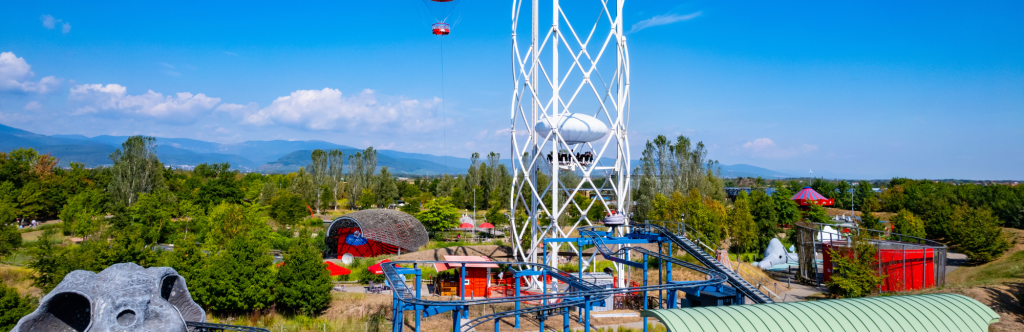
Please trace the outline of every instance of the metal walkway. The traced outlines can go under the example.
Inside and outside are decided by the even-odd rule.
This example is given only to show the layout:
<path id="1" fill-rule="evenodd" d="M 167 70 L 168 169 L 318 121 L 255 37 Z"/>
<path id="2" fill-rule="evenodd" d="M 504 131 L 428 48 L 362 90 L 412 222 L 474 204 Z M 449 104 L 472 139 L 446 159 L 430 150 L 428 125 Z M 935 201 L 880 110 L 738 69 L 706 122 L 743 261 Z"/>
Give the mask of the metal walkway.
<path id="1" fill-rule="evenodd" d="M 678 236 L 662 226 L 651 224 L 639 224 L 632 227 L 642 227 L 651 230 L 655 230 L 661 235 L 667 238 L 678 245 L 690 255 L 694 257 L 701 263 L 719 273 L 724 274 L 727 278 L 729 284 L 735 287 L 737 291 L 759 304 L 770 303 L 775 303 L 769 297 L 758 290 L 757 287 L 751 284 L 746 281 L 736 273 L 722 265 L 719 261 L 710 255 L 697 244 L 684 236 Z"/>

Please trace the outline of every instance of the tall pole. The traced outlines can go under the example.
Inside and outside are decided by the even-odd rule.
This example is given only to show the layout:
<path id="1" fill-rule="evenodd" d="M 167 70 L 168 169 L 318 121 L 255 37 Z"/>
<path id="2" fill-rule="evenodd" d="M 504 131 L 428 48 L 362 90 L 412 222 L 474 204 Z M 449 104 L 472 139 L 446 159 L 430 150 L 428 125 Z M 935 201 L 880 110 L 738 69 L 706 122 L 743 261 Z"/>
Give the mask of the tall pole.
<path id="1" fill-rule="evenodd" d="M 559 108 L 560 101 L 559 96 L 560 79 L 559 78 L 559 14 L 560 10 L 559 5 L 559 0 L 552 0 L 552 25 L 551 29 L 552 43 L 551 47 L 552 55 L 552 77 L 551 116 L 549 120 L 552 124 L 552 143 L 553 155 L 558 155 L 560 148 L 558 136 L 559 132 L 558 128 Z M 559 201 L 559 169 L 562 162 L 560 158 L 553 157 L 551 183 L 552 214 L 550 217 L 550 223 L 548 231 L 552 232 L 551 237 L 557 237 L 560 230 L 559 220 L 561 215 L 561 211 Z M 550 263 L 544 262 L 552 266 L 557 266 L 556 260 L 560 249 L 557 243 L 553 245 L 554 254 Z"/>

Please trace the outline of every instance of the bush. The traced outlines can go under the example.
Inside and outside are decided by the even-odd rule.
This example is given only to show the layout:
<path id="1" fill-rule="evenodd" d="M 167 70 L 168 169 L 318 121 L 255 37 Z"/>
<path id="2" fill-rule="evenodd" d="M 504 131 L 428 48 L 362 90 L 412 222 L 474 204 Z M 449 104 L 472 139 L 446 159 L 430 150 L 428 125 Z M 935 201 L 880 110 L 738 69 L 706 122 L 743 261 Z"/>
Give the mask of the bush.
<path id="1" fill-rule="evenodd" d="M 30 296 L 21 297 L 14 288 L 11 288 L 0 282 L 0 331 L 7 331 L 12 330 L 19 320 L 24 316 L 32 312 L 35 308 L 38 300 Z"/>
<path id="2" fill-rule="evenodd" d="M 267 247 L 247 232 L 231 239 L 224 250 L 208 258 L 206 266 L 200 273 L 192 293 L 194 299 L 204 307 L 215 312 L 246 312 L 267 308 L 274 300 L 273 288 L 275 279 L 271 266 L 273 259 L 268 253 Z"/>
<path id="3" fill-rule="evenodd" d="M 275 196 L 271 202 L 271 206 L 269 212 L 269 216 L 279 224 L 284 225 L 292 225 L 302 220 L 305 216 L 309 215 L 309 210 L 301 197 L 289 191 L 281 190 Z"/>
<path id="4" fill-rule="evenodd" d="M 876 269 L 877 265 L 876 248 L 868 242 L 861 239 L 852 239 L 849 248 L 832 249 L 830 253 L 832 258 L 833 270 L 830 281 L 826 282 L 829 291 L 834 297 L 845 298 L 861 297 L 871 294 L 884 281 L 884 276 L 879 276 Z"/>
<path id="5" fill-rule="evenodd" d="M 914 214 L 908 210 L 902 209 L 892 220 L 893 230 L 891 232 L 919 238 L 925 238 L 926 234 L 925 225 L 923 220 L 914 216 Z"/>
<path id="6" fill-rule="evenodd" d="M 1011 246 L 1008 240 L 1002 233 L 1001 221 L 992 214 L 991 210 L 971 208 L 966 206 L 957 207 L 950 219 L 948 228 L 951 242 L 972 261 L 983 263 L 995 260 Z"/>
<path id="7" fill-rule="evenodd" d="M 331 299 L 330 291 L 333 286 L 329 271 L 326 270 L 319 252 L 310 241 L 296 240 L 284 258 L 284 262 L 277 274 L 277 285 L 276 289 L 278 306 L 291 311 L 306 314 L 318 314 L 329 306 Z M 304 230 L 300 234 L 299 239 L 308 239 L 312 235 Z"/>

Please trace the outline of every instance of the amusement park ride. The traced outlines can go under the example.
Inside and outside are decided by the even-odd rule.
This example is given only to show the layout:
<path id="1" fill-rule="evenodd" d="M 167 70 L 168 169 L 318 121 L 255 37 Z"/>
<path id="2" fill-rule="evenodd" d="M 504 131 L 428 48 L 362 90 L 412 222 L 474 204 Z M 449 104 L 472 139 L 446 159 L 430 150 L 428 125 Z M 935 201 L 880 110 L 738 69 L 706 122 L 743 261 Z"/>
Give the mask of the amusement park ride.
<path id="1" fill-rule="evenodd" d="M 589 332 L 590 311 L 596 306 L 606 306 L 614 294 L 629 293 L 647 297 L 648 292 L 658 292 L 659 307 L 742 304 L 746 298 L 756 303 L 772 303 L 772 299 L 727 268 L 685 235 L 685 226 L 673 231 L 654 224 L 630 224 L 630 159 L 627 134 L 629 114 L 629 59 L 621 14 L 624 0 L 595 2 L 597 21 L 589 30 L 576 30 L 569 20 L 575 13 L 566 13 L 557 0 L 550 1 L 550 20 L 542 22 L 540 1 L 514 0 L 512 19 L 514 89 L 511 108 L 513 183 L 510 211 L 526 210 L 526 218 L 511 218 L 515 262 L 497 262 L 511 277 L 507 285 L 515 290 L 503 297 L 467 298 L 460 282 L 460 300 L 442 301 L 423 298 L 422 266 L 437 263 L 464 267 L 477 261 L 404 261 L 383 263 L 382 269 L 393 289 L 393 331 L 403 330 L 403 312 L 415 311 L 415 329 L 419 332 L 421 318 L 451 312 L 454 331 L 466 331 L 491 320 L 498 332 L 502 318 L 511 317 L 517 329 L 524 314 L 537 317 L 542 331 L 547 315 L 562 314 L 564 329 L 568 332 L 571 308 L 579 310 L 577 318 Z M 586 278 L 583 271 L 596 268 L 597 255 L 615 263 L 616 286 L 611 289 L 597 285 Z M 424 0 L 439 21 L 432 26 L 434 35 L 449 35 L 450 27 L 446 21 L 457 1 Z M 514 309 L 468 319 L 469 306 L 514 303 Z M 574 274 L 556 269 L 563 247 L 577 259 L 579 270 Z M 708 275 L 705 281 L 672 281 L 673 266 Z M 674 259 L 671 254 L 673 246 L 687 252 L 705 266 Z M 653 284 L 647 277 L 649 259 L 659 259 L 658 284 Z M 629 268 L 644 270 L 642 283 L 625 284 Z M 571 199 L 581 194 L 595 198 L 584 206 Z M 599 209 L 606 218 L 592 221 L 588 216 L 591 209 Z M 658 243 L 657 252 L 632 245 Z M 414 287 L 407 286 L 402 276 L 415 275 Z M 583 250 L 589 247 L 597 248 L 587 257 Z M 568 215 L 580 216 L 570 221 Z"/>

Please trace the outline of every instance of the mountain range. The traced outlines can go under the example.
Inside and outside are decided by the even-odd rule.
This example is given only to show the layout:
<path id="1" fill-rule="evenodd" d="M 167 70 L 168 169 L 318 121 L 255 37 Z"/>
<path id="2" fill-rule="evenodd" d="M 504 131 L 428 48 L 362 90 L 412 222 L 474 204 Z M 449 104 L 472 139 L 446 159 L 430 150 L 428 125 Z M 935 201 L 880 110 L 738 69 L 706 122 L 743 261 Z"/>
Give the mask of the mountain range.
<path id="1" fill-rule="evenodd" d="M 343 151 L 347 157 L 363 149 L 318 140 L 302 141 L 275 140 L 269 141 L 249 141 L 232 144 L 225 144 L 182 138 L 158 138 L 156 140 L 158 158 L 168 167 L 190 168 L 203 163 L 219 163 L 228 162 L 235 169 L 265 173 L 283 173 L 292 172 L 311 163 L 310 152 L 315 149 L 337 149 Z M 66 166 L 73 162 L 83 163 L 88 167 L 107 166 L 112 164 L 109 157 L 129 136 L 107 136 L 88 137 L 81 135 L 42 135 L 0 124 L 0 151 L 8 152 L 18 148 L 32 148 L 42 153 L 48 153 L 60 159 L 60 166 Z M 451 174 L 464 173 L 471 164 L 470 159 L 464 158 L 387 150 L 378 150 L 378 167 L 387 166 L 392 174 L 420 175 Z M 722 165 L 722 175 L 726 177 L 749 177 L 780 178 L 793 177 L 788 174 L 745 164 Z M 505 166 L 510 166 L 510 160 L 504 159 Z M 632 165 L 638 165 L 639 161 L 633 160 Z"/>

